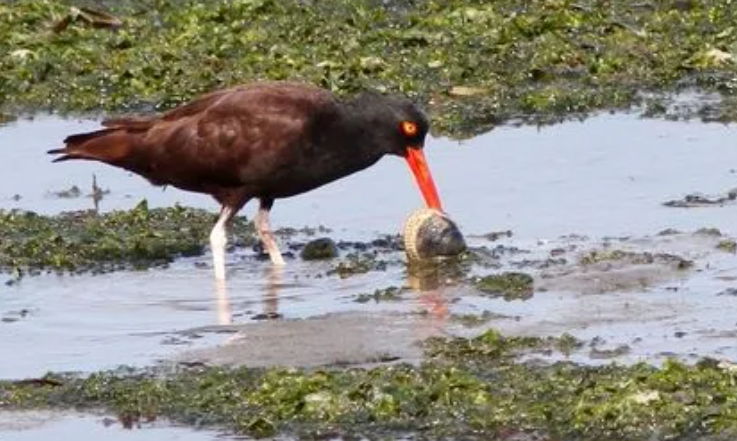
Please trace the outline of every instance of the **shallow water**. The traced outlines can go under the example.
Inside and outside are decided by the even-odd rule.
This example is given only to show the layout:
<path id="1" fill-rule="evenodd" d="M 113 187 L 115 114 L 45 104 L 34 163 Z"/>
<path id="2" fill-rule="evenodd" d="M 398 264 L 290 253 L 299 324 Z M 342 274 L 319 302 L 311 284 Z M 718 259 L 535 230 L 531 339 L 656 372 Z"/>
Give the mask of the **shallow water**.
<path id="1" fill-rule="evenodd" d="M 735 226 L 737 210 L 708 210 L 678 211 L 659 205 L 663 202 L 696 190 L 715 194 L 736 187 L 737 152 L 731 139 L 735 127 L 725 125 L 642 120 L 634 116 L 617 114 L 591 118 L 582 123 L 570 122 L 540 129 L 529 127 L 503 127 L 469 141 L 457 142 L 445 139 L 430 139 L 426 152 L 446 209 L 468 234 L 481 233 L 491 230 L 510 229 L 525 239 L 550 238 L 572 233 L 595 236 L 651 233 L 668 227 L 686 229 L 708 225 Z M 99 186 L 112 192 L 101 202 L 101 209 L 131 208 L 143 197 L 154 207 L 178 203 L 215 210 L 218 206 L 209 197 L 151 186 L 143 178 L 100 164 L 87 162 L 51 163 L 44 150 L 59 147 L 65 135 L 98 127 L 94 120 L 71 121 L 39 116 L 33 121 L 23 120 L 0 127 L 0 155 L 5 158 L 0 165 L 0 203 L 3 208 L 23 208 L 45 213 L 93 207 L 90 198 L 61 199 L 48 195 L 75 185 L 87 193 L 96 174 Z M 278 201 L 272 214 L 274 226 L 326 225 L 350 237 L 363 233 L 398 232 L 406 215 L 422 201 L 401 158 L 385 158 L 372 168 L 298 197 Z M 252 203 L 241 213 L 251 216 L 256 211 Z"/>
<path id="2" fill-rule="evenodd" d="M 127 428 L 113 418 L 77 414 L 73 413 L 60 414 L 42 411 L 30 411 L 16 412 L 0 412 L 0 438 L 4 441 L 52 441 L 68 439 L 80 439 L 80 434 L 84 434 L 85 439 L 103 439 L 107 441 L 201 441 L 217 439 L 228 439 L 209 431 L 196 431 L 189 428 L 176 427 L 163 423 L 147 423 L 139 426 Z"/>
<path id="3" fill-rule="evenodd" d="M 489 311 L 503 316 L 487 323 L 506 332 L 539 335 L 570 333 L 585 340 L 597 337 L 604 349 L 628 344 L 630 350 L 620 361 L 655 360 L 668 355 L 737 358 L 733 340 L 737 332 L 737 295 L 718 295 L 737 281 L 737 256 L 715 251 L 714 243 L 694 238 L 668 240 L 655 234 L 671 227 L 688 232 L 703 227 L 716 227 L 729 236 L 736 232 L 737 204 L 684 210 L 665 207 L 661 203 L 696 191 L 716 195 L 737 186 L 734 126 L 645 120 L 622 114 L 597 116 L 583 123 L 571 122 L 541 129 L 505 127 L 462 144 L 445 139 L 429 139 L 426 152 L 446 208 L 474 245 L 495 245 L 473 235 L 510 229 L 515 236 L 500 243 L 533 251 L 530 255 L 508 259 L 506 266 L 531 255 L 547 257 L 552 249 L 574 245 L 579 250 L 594 247 L 606 238 L 628 238 L 616 246 L 680 253 L 696 261 L 696 269 L 679 277 L 650 270 L 651 282 L 597 294 L 580 283 L 536 293 L 533 299 L 509 301 L 484 297 L 468 287 L 453 286 L 406 295 L 400 302 L 356 303 L 355 295 L 394 285 L 413 286 L 401 266 L 344 279 L 324 274 L 332 265 L 291 260 L 284 272 L 275 272 L 268 262 L 257 260 L 249 249 L 228 255 L 228 289 L 214 286 L 208 256 L 182 259 L 165 269 L 90 276 L 43 276 L 26 278 L 14 286 L 0 286 L 0 378 L 33 377 L 50 370 L 85 371 L 115 367 L 120 364 L 146 365 L 219 346 L 236 348 L 243 362 L 249 363 L 249 354 L 282 354 L 272 360 L 288 364 L 290 353 L 267 337 L 295 325 L 290 319 L 329 320 L 349 313 L 382 318 L 366 339 L 382 340 L 382 333 L 400 331 L 419 339 L 432 335 L 473 334 L 447 314 Z M 44 151 L 59 146 L 65 134 L 97 127 L 95 121 L 68 121 L 49 116 L 0 126 L 0 208 L 21 208 L 46 213 L 93 207 L 90 197 L 58 198 L 49 194 L 76 185 L 87 194 L 94 173 L 100 186 L 111 191 L 101 202 L 101 210 L 133 207 L 143 197 L 153 206 L 177 203 L 217 210 L 214 200 L 176 190 L 155 188 L 139 177 L 96 163 L 51 164 Z M 403 161 L 389 157 L 368 170 L 296 198 L 276 202 L 272 222 L 276 228 L 325 225 L 334 231 L 329 235 L 340 240 L 361 240 L 400 231 L 404 218 L 422 202 Z M 356 341 L 336 332 L 334 339 L 322 343 L 342 349 L 349 359 Z M 342 321 L 345 336 L 363 332 L 367 322 L 351 331 L 351 320 Z M 409 358 L 406 347 L 373 348 Z M 278 316 L 282 321 L 260 321 L 264 317 Z M 587 351 L 577 357 L 592 363 Z M 249 217 L 255 209 L 249 205 L 243 212 Z"/>

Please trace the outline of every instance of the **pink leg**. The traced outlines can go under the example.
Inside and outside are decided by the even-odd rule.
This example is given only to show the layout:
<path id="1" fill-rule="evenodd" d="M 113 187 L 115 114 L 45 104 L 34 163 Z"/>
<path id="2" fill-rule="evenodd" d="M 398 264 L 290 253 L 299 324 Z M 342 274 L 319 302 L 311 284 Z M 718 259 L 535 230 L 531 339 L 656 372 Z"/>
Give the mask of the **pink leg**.
<path id="1" fill-rule="evenodd" d="M 273 199 L 262 198 L 260 201 L 260 205 L 259 210 L 255 218 L 254 223 L 256 231 L 260 238 L 265 249 L 268 253 L 273 264 L 279 266 L 285 265 L 285 262 L 279 250 L 278 245 L 272 232 L 271 232 L 269 220 L 269 212 L 274 203 Z"/>

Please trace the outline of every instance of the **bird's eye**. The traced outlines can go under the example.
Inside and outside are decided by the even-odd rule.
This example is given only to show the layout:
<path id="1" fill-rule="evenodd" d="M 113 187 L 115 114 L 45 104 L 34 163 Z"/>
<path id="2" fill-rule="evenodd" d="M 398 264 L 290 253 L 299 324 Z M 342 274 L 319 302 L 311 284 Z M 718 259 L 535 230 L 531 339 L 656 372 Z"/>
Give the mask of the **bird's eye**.
<path id="1" fill-rule="evenodd" d="M 418 129 L 417 125 L 414 123 L 409 121 L 405 121 L 401 123 L 401 130 L 404 135 L 408 137 L 413 137 L 417 135 Z"/>

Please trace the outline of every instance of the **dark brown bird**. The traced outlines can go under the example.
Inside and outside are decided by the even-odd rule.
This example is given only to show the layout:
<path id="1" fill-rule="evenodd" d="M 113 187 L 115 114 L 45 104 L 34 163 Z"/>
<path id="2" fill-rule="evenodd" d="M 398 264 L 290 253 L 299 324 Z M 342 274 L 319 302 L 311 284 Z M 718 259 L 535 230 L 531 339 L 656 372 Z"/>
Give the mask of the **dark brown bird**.
<path id="1" fill-rule="evenodd" d="M 180 189 L 212 195 L 221 205 L 220 215 L 210 235 L 216 278 L 225 278 L 224 260 L 227 226 L 234 215 L 252 198 L 259 198 L 260 207 L 254 222 L 258 234 L 273 263 L 280 266 L 284 263 L 269 225 L 269 212 L 275 199 L 294 196 L 371 166 L 386 154 L 405 157 L 429 208 L 441 209 L 440 201 L 422 150 L 429 125 L 427 118 L 412 102 L 402 97 L 390 97 L 369 91 L 343 100 L 324 90 L 310 85 L 282 82 L 251 84 L 213 92 L 158 116 L 109 119 L 101 123 L 105 128 L 93 132 L 71 135 L 65 139 L 66 148 L 50 150 L 50 154 L 62 154 L 54 162 L 75 159 L 100 161 L 139 174 L 155 185 L 171 185 Z"/>

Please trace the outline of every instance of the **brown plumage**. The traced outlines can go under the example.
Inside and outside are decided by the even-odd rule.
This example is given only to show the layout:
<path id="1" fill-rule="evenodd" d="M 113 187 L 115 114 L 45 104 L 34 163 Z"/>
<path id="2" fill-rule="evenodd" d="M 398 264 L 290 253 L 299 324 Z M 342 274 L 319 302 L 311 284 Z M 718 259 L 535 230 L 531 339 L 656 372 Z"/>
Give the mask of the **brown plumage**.
<path id="1" fill-rule="evenodd" d="M 428 130 L 428 121 L 422 112 L 407 99 L 368 93 L 341 100 L 328 91 L 309 85 L 281 82 L 251 84 L 213 92 L 158 116 L 113 118 L 105 121 L 101 130 L 68 136 L 65 140 L 66 148 L 51 150 L 50 154 L 61 154 L 53 161 L 63 161 L 75 159 L 100 161 L 141 175 L 156 185 L 171 185 L 184 190 L 209 194 L 222 204 L 221 218 L 211 236 L 214 249 L 220 245 L 218 226 L 223 225 L 251 198 L 259 198 L 262 205 L 256 220 L 266 248 L 275 264 L 283 262 L 268 227 L 268 212 L 275 199 L 299 194 L 370 166 L 386 154 L 401 156 L 408 160 L 428 204 L 440 209 L 440 204 L 421 150 Z"/>

